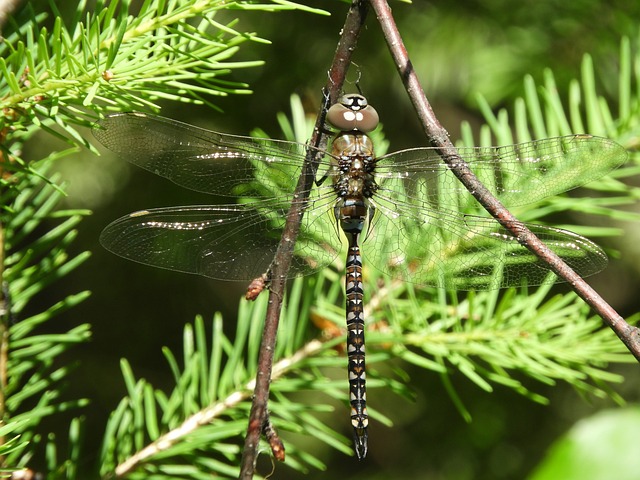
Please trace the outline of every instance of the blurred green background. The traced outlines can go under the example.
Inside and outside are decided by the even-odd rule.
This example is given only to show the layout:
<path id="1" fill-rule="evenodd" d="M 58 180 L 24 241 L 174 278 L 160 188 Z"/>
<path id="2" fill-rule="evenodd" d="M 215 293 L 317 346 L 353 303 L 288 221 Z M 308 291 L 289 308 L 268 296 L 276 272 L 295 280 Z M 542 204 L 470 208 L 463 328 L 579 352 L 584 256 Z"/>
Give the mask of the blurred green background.
<path id="1" fill-rule="evenodd" d="M 185 190 L 105 154 L 100 159 L 84 152 L 58 165 L 70 183 L 65 207 L 91 208 L 95 214 L 82 223 L 75 251 L 92 250 L 92 259 L 67 279 L 41 300 L 46 306 L 64 294 L 90 288 L 93 297 L 58 320 L 61 332 L 86 320 L 94 326 L 93 342 L 72 351 L 80 365 L 72 377 L 75 394 L 93 399 L 87 413 L 89 436 L 95 436 L 95 452 L 87 452 L 87 463 L 98 450 L 105 419 L 124 393 L 118 359 L 128 357 L 136 373 L 160 388 L 172 381 L 160 347 L 180 351 L 183 325 L 199 313 L 208 319 L 218 310 L 232 320 L 246 285 L 222 282 L 142 266 L 113 256 L 98 245 L 99 231 L 112 220 L 138 209 L 186 204 L 207 204 L 211 198 Z M 554 70 L 560 91 L 565 93 L 569 79 L 579 77 L 582 55 L 590 52 L 597 67 L 600 93 L 615 99 L 620 38 L 628 34 L 637 49 L 640 27 L 640 2 L 621 0 L 456 1 L 416 1 L 412 4 L 391 3 L 411 58 L 437 115 L 455 141 L 462 119 L 477 127 L 483 122 L 476 108 L 475 94 L 480 93 L 496 108 L 510 107 L 513 99 L 523 93 L 523 77 L 528 74 L 541 81 L 545 67 Z M 370 456 L 362 463 L 321 446 L 313 451 L 328 463 L 327 472 L 311 472 L 306 478 L 506 479 L 526 478 L 543 457 L 554 440 L 581 419 L 614 405 L 612 401 L 581 398 L 565 384 L 534 389 L 550 398 L 550 406 L 540 406 L 504 388 L 488 395 L 462 377 L 453 376 L 454 384 L 473 417 L 473 424 L 466 424 L 447 395 L 437 374 L 408 369 L 418 398 L 414 405 L 376 388 L 371 393 L 379 403 L 393 402 L 397 412 L 393 429 L 372 422 Z M 317 112 L 326 76 L 348 5 L 340 1 L 308 0 L 308 4 L 331 11 L 330 18 L 296 12 L 268 15 L 241 13 L 239 27 L 273 41 L 271 45 L 245 43 L 237 59 L 265 59 L 264 67 L 236 71 L 232 79 L 249 83 L 253 95 L 213 98 L 222 112 L 191 105 L 165 104 L 162 115 L 223 132 L 245 134 L 257 126 L 278 137 L 277 112 L 288 112 L 291 93 L 300 94 L 310 114 Z M 426 143 L 391 60 L 374 15 L 370 15 L 354 58 L 359 67 L 362 90 L 379 112 L 392 151 Z M 625 317 L 638 311 L 638 230 L 623 224 L 628 236 L 600 243 L 621 252 L 608 270 L 589 281 Z M 628 380 L 616 388 L 628 402 L 640 402 L 639 366 L 618 367 Z M 56 146 L 45 136 L 29 145 L 24 158 L 38 158 Z M 279 466 L 273 478 L 302 478 L 300 474 Z M 345 412 L 337 407 L 335 415 L 345 418 L 345 434 L 349 435 Z M 359 76 L 353 68 L 348 78 L 354 80 Z"/>

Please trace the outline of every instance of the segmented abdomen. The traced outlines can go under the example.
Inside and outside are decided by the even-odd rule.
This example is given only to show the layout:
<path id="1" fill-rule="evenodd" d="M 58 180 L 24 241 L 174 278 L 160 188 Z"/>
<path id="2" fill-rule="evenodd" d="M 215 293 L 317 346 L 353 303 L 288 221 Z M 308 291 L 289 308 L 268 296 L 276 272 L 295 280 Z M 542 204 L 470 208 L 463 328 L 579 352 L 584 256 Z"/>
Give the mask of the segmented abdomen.
<path id="1" fill-rule="evenodd" d="M 346 300 L 348 369 L 350 389 L 351 421 L 354 431 L 354 441 L 358 458 L 363 459 L 367 452 L 367 436 L 368 418 L 366 406 L 365 344 L 364 331 L 362 265 L 362 260 L 359 247 L 355 241 L 349 248 L 346 265 Z"/>

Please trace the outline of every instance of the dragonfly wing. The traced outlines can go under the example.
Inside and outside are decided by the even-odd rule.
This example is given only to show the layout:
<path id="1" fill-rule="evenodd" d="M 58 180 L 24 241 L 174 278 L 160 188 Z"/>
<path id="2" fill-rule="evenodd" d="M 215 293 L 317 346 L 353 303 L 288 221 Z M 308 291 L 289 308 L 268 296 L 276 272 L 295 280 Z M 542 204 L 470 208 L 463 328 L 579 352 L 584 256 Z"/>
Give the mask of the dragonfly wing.
<path id="1" fill-rule="evenodd" d="M 280 240 L 289 204 L 283 205 L 258 202 L 252 204 L 158 208 L 136 212 L 121 218 L 108 225 L 101 234 L 100 241 L 105 248 L 120 256 L 141 263 L 162 268 L 226 280 L 250 280 L 268 271 Z M 319 243 L 317 239 L 317 230 L 323 227 L 315 214 L 306 215 L 303 220 L 303 226 L 292 262 L 291 275 L 298 273 L 308 274 L 329 264 L 340 250 L 338 237 Z M 316 208 L 311 211 L 316 213 L 322 209 Z"/>
<path id="2" fill-rule="evenodd" d="M 514 206 L 532 203 L 586 184 L 603 176 L 624 163 L 628 155 L 625 148 L 609 139 L 588 135 L 571 135 L 500 147 L 460 148 L 458 153 L 468 166 L 491 192 L 506 206 Z M 432 148 L 417 148 L 397 152 L 379 158 L 376 167 L 376 175 L 382 184 L 387 179 L 401 180 L 403 193 L 432 207 L 439 205 L 449 206 L 457 204 L 462 193 L 469 199 L 468 193 L 436 150 Z"/>
<path id="3" fill-rule="evenodd" d="M 363 247 L 365 260 L 384 273 L 397 277 L 412 283 L 458 290 L 482 290 L 527 285 L 538 285 L 562 281 L 550 272 L 547 266 L 521 244 L 515 236 L 492 219 L 444 211 L 418 211 L 405 204 L 389 203 L 388 199 L 378 198 L 376 202 L 376 217 Z M 525 226 L 543 241 L 581 276 L 585 277 L 601 271 L 607 264 L 607 256 L 599 246 L 587 239 L 571 232 L 547 226 L 525 224 L 518 221 L 519 226 Z"/>
<path id="4" fill-rule="evenodd" d="M 226 196 L 236 196 L 238 186 L 254 182 L 257 177 L 261 181 L 292 193 L 295 183 L 290 180 L 299 177 L 307 150 L 305 145 L 294 142 L 229 135 L 206 130 L 166 118 L 139 113 L 119 113 L 108 116 L 97 122 L 93 129 L 94 136 L 105 146 L 130 162 L 179 185 L 195 191 Z"/>
<path id="5" fill-rule="evenodd" d="M 363 248 L 365 257 L 369 246 L 369 260 L 382 271 L 417 284 L 444 286 L 457 289 L 484 289 L 550 283 L 558 280 L 539 259 L 519 243 L 516 237 L 492 219 L 456 213 L 477 209 L 477 204 L 434 149 L 423 148 L 402 151 L 380 158 L 376 167 L 379 188 L 373 200 L 377 207 L 368 242 Z M 628 155 L 623 147 L 607 139 L 585 135 L 573 135 L 502 147 L 460 149 L 461 157 L 491 191 L 506 205 L 519 205 L 536 201 L 595 180 L 623 163 Z M 574 233 L 550 227 L 517 223 L 527 227 L 570 265 L 582 277 L 601 271 L 607 264 L 607 257 L 596 244 Z"/>

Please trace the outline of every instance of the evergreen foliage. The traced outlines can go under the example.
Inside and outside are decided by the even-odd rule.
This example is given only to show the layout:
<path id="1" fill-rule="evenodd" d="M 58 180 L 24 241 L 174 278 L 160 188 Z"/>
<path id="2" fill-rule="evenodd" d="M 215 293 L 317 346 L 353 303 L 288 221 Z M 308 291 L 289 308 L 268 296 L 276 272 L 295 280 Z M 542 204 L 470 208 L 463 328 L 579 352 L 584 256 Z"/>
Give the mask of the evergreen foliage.
<path id="1" fill-rule="evenodd" d="M 64 296 L 44 311 L 24 315 L 35 296 L 47 289 L 55 292 L 56 282 L 88 259 L 88 253 L 69 255 L 81 218 L 88 212 L 55 209 L 66 187 L 62 178 L 52 173 L 56 160 L 82 147 L 96 151 L 80 129 L 108 110 L 156 109 L 160 99 L 212 106 L 216 95 L 249 94 L 247 85 L 220 78 L 237 69 L 255 66 L 260 62 L 232 61 L 243 42 L 265 42 L 257 34 L 240 31 L 237 21 L 221 22 L 215 16 L 226 9 L 276 11 L 299 9 L 318 14 L 322 11 L 284 0 L 263 3 L 189 0 L 145 1 L 134 16 L 127 1 L 99 2 L 90 12 L 80 0 L 72 20 L 47 19 L 27 5 L 5 28 L 4 42 L 0 44 L 0 143 L 2 211 L 0 221 L 3 290 L 0 347 L 2 469 L 36 468 L 47 472 L 47 478 L 78 478 L 84 438 L 80 409 L 88 400 L 64 397 L 64 381 L 73 365 L 64 354 L 75 345 L 91 338 L 87 323 L 57 334 L 50 321 L 87 298 L 87 291 Z M 395 412 L 373 400 L 382 387 L 410 400 L 413 395 L 405 365 L 436 372 L 463 417 L 470 420 L 466 399 L 458 395 L 453 378 L 461 375 L 486 392 L 505 387 L 542 404 L 548 401 L 537 387 L 565 382 L 587 397 L 609 397 L 622 404 L 623 400 L 611 386 L 624 380 L 608 366 L 633 361 L 623 345 L 573 293 L 550 293 L 551 286 L 458 294 L 387 279 L 367 269 L 365 278 L 370 416 L 390 426 Z M 184 327 L 182 352 L 163 351 L 174 386 L 166 391 L 135 375 L 136 368 L 123 359 L 121 366 L 126 394 L 107 422 L 98 468 L 103 479 L 120 473 L 128 478 L 159 479 L 236 478 L 250 402 L 266 302 L 265 295 L 252 305 L 241 301 L 237 319 L 224 319 L 236 327 L 233 335 L 224 334 L 220 315 L 211 322 L 200 318 Z M 309 278 L 295 280 L 287 296 L 279 332 L 270 403 L 271 419 L 287 446 L 287 467 L 304 472 L 326 467 L 315 451 L 319 441 L 347 455 L 352 450 L 341 423 L 334 426 L 329 413 L 346 408 L 343 341 L 342 257 L 333 266 Z M 622 38 L 619 57 L 618 98 L 610 103 L 597 93 L 598 64 L 585 54 L 581 78 L 573 80 L 567 93 L 558 90 L 550 70 L 540 86 L 527 76 L 524 97 L 495 114 L 480 96 L 477 98 L 486 122 L 477 135 L 469 124 L 463 124 L 461 146 L 505 144 L 580 132 L 610 137 L 628 147 L 635 147 L 640 122 L 637 68 L 640 58 L 637 39 Z M 640 172 L 635 159 L 587 189 L 596 197 L 587 203 L 574 196 L 556 196 L 515 211 L 521 220 L 541 223 L 557 212 L 572 212 L 604 219 L 638 221 L 638 214 L 623 208 L 640 197 L 640 190 L 624 181 Z M 39 160 L 22 159 L 21 150 L 37 131 L 45 131 L 70 145 Z M 278 117 L 285 138 L 305 142 L 310 127 L 298 98 L 292 98 L 293 121 Z M 70 411 L 74 417 L 67 434 L 46 434 L 41 420 Z M 603 225 L 560 225 L 592 239 L 621 234 L 620 230 Z M 480 214 L 475 206 L 468 213 Z"/>

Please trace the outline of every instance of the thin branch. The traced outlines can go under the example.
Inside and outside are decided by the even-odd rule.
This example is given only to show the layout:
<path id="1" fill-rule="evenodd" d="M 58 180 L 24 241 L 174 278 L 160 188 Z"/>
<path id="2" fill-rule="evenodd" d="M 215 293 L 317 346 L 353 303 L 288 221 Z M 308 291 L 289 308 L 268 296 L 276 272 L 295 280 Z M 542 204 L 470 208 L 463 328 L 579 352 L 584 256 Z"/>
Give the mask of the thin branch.
<path id="1" fill-rule="evenodd" d="M 510 213 L 473 174 L 463 159 L 459 156 L 446 131 L 438 121 L 423 91 L 394 20 L 391 10 L 386 0 L 370 0 L 390 51 L 406 89 L 431 144 L 437 148 L 452 172 L 478 201 L 497 221 L 514 235 L 519 242 L 548 265 L 551 270 L 570 284 L 574 290 L 614 331 L 639 362 L 640 360 L 640 329 L 629 324 L 592 288 L 559 257 Z"/>
<path id="2" fill-rule="evenodd" d="M 272 264 L 270 296 L 258 361 L 256 384 L 243 453 L 241 465 L 240 479 L 251 479 L 254 473 L 259 442 L 267 412 L 269 390 L 277 330 L 287 276 L 294 250 L 295 241 L 299 232 L 308 196 L 314 177 L 311 173 L 316 171 L 320 159 L 310 150 L 307 157 L 303 171 L 296 188 L 291 208 L 288 214 L 282 238 Z M 366 0 L 354 0 L 347 14 L 340 38 L 328 76 L 328 82 L 323 92 L 325 96 L 322 109 L 318 115 L 311 144 L 321 149 L 325 148 L 328 140 L 324 132 L 325 117 L 327 105 L 335 102 L 342 88 L 347 71 L 368 11 L 368 6 Z"/>

